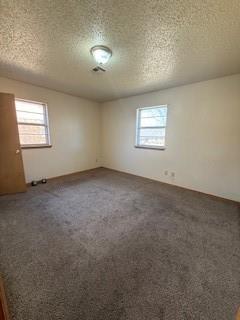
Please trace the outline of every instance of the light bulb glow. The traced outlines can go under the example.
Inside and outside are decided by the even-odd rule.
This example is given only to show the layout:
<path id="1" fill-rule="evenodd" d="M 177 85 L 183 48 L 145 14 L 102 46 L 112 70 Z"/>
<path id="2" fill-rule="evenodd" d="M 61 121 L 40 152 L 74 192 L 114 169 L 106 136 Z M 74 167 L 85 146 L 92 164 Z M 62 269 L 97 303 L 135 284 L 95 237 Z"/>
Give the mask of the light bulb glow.
<path id="1" fill-rule="evenodd" d="M 90 49 L 91 53 L 92 54 L 94 58 L 97 63 L 98 64 L 103 65 L 101 64 L 106 64 L 109 60 L 112 55 L 112 51 L 107 47 L 103 46 L 96 46 Z"/>

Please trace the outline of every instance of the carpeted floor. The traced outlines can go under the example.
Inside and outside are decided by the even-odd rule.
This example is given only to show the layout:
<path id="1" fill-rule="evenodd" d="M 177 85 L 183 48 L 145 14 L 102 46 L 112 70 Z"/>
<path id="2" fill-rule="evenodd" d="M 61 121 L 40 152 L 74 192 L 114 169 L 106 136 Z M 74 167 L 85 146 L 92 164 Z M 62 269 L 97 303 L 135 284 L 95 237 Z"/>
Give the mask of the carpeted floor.
<path id="1" fill-rule="evenodd" d="M 180 320 L 233 320 L 240 303 L 240 224 L 239 210 L 236 204 L 226 202 L 190 191 L 146 179 L 104 169 L 99 169 L 58 180 L 54 180 L 45 185 L 30 188 L 26 194 L 0 197 L 0 272 L 4 278 L 12 320 Z"/>

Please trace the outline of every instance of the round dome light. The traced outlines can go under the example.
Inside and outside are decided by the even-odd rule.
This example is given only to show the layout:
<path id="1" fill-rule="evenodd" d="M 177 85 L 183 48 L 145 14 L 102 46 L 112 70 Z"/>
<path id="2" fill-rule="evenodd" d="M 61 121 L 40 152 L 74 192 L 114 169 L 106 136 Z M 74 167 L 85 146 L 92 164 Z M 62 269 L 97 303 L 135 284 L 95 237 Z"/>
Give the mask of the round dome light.
<path id="1" fill-rule="evenodd" d="M 108 62 L 112 55 L 112 51 L 108 47 L 100 45 L 92 47 L 90 51 L 94 58 L 97 63 L 98 64 L 103 65 L 101 64 L 106 64 Z"/>

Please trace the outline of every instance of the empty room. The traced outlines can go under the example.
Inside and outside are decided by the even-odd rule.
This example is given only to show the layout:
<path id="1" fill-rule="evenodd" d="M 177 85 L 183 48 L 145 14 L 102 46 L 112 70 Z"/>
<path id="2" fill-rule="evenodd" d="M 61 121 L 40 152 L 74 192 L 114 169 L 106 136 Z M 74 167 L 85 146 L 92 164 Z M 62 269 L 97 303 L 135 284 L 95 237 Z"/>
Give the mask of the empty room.
<path id="1" fill-rule="evenodd" d="M 0 306 L 0 320 L 240 320 L 240 37 L 240 0 L 63 0 L 0 0 Z"/>

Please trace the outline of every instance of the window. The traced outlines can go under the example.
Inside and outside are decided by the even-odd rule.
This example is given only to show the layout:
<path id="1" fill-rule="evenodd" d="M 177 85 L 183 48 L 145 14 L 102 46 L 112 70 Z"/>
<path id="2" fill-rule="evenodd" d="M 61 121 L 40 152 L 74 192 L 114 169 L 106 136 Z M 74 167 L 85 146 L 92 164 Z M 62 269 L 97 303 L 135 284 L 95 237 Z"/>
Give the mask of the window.
<path id="1" fill-rule="evenodd" d="M 137 117 L 136 138 L 136 147 L 163 149 L 165 148 L 166 123 L 167 121 L 167 106 L 158 106 L 142 108 L 137 109 Z"/>
<path id="2" fill-rule="evenodd" d="M 42 103 L 16 99 L 15 101 L 17 118 L 19 134 L 20 139 L 20 143 L 22 147 L 43 147 L 50 146 L 50 141 L 48 124 L 47 105 Z"/>

